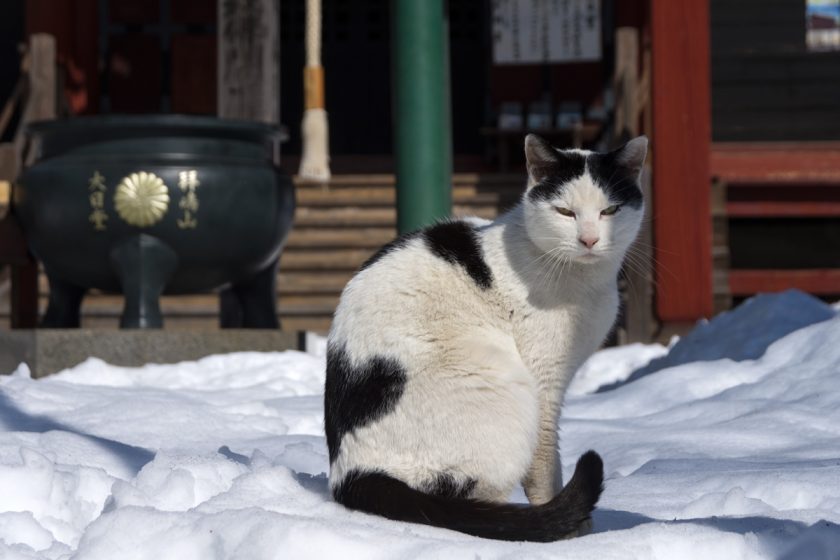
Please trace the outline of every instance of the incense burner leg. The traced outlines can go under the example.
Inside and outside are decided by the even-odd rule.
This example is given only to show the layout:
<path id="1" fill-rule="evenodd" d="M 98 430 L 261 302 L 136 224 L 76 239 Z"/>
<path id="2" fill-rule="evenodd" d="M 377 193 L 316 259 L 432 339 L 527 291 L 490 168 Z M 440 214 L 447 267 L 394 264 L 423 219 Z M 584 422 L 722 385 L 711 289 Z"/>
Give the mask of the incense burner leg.
<path id="1" fill-rule="evenodd" d="M 220 294 L 221 324 L 222 328 L 251 328 L 274 329 L 280 328 L 279 322 L 276 311 L 276 282 L 278 261 L 276 260 L 268 266 L 254 275 L 242 281 L 233 284 Z"/>
<path id="2" fill-rule="evenodd" d="M 120 328 L 160 328 L 164 325 L 159 303 L 159 298 L 178 265 L 177 254 L 166 244 L 157 238 L 146 234 L 139 234 L 114 247 L 110 254 L 111 264 L 120 278 L 125 301 L 124 308 L 120 323 Z"/>
<path id="3" fill-rule="evenodd" d="M 80 328 L 80 308 L 87 289 L 66 282 L 57 278 L 47 270 L 47 274 L 50 290 L 47 310 L 40 324 L 41 328 Z"/>

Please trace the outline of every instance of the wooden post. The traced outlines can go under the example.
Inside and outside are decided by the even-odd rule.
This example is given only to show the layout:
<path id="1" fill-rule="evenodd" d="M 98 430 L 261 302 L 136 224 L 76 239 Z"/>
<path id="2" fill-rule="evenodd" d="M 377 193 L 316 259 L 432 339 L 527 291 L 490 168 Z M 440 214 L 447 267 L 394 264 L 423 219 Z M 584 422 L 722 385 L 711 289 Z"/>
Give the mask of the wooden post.
<path id="1" fill-rule="evenodd" d="M 280 72 L 279 0 L 218 0 L 217 101 L 218 117 L 280 124 Z M 220 326 L 224 328 L 242 327 L 243 316 L 237 294 L 229 288 L 221 291 L 219 296 L 220 314 Z M 279 145 L 275 145 L 274 161 L 279 165 L 280 159 Z"/>
<path id="2" fill-rule="evenodd" d="M 29 59 L 28 63 L 29 79 L 28 99 L 23 116 L 23 122 L 29 122 L 55 118 L 57 101 L 56 54 L 56 43 L 53 36 L 43 33 L 36 33 L 31 36 L 29 43 Z"/>
<path id="3" fill-rule="evenodd" d="M 710 148 L 709 0 L 651 0 L 653 134 L 653 198 L 657 292 L 656 307 L 659 319 L 664 322 L 691 322 L 711 315 L 713 309 L 709 156 Z"/>
<path id="4" fill-rule="evenodd" d="M 279 0 L 218 0 L 218 115 L 223 118 L 257 121 L 275 124 L 280 123 L 279 40 Z"/>
<path id="5" fill-rule="evenodd" d="M 17 154 L 17 160 L 20 166 L 18 172 L 33 161 L 35 156 L 35 150 L 30 150 L 28 157 L 24 152 L 26 142 L 25 129 L 29 123 L 42 120 L 56 119 L 58 94 L 57 87 L 56 54 L 56 42 L 53 36 L 43 33 L 37 33 L 30 36 L 27 67 L 28 71 L 28 95 L 14 143 Z"/>
<path id="6" fill-rule="evenodd" d="M 642 178 L 642 187 L 647 207 L 647 215 L 638 239 L 631 249 L 633 255 L 625 266 L 624 275 L 627 284 L 624 296 L 624 332 L 619 331 L 619 343 L 650 342 L 655 330 L 655 321 L 653 312 L 652 235 L 650 218 L 651 208 L 651 188 L 650 166 L 646 164 Z M 615 128 L 616 144 L 640 135 L 639 127 L 641 111 L 646 104 L 646 92 L 640 91 L 647 86 L 639 75 L 640 50 L 639 45 L 639 29 L 635 27 L 621 27 L 616 30 L 616 58 L 614 78 L 614 89 L 616 93 Z"/>
<path id="7" fill-rule="evenodd" d="M 616 94 L 615 123 L 616 134 L 620 136 L 625 133 L 632 138 L 638 135 L 638 119 L 639 109 L 637 105 L 638 97 L 637 93 L 638 83 L 639 48 L 639 30 L 634 27 L 621 27 L 616 30 L 615 37 L 615 55 L 614 90 Z"/>
<path id="8" fill-rule="evenodd" d="M 22 113 L 20 127 L 15 138 L 15 166 L 18 172 L 35 158 L 36 149 L 25 153 L 26 139 L 24 131 L 27 124 L 36 121 L 56 118 L 58 96 L 56 74 L 56 41 L 52 35 L 37 32 L 30 37 L 27 66 L 28 74 L 27 100 Z M 29 253 L 24 236 L 13 215 L 9 214 L 0 223 L 0 260 L 11 264 L 11 328 L 33 328 L 37 325 L 38 313 L 38 265 Z"/>

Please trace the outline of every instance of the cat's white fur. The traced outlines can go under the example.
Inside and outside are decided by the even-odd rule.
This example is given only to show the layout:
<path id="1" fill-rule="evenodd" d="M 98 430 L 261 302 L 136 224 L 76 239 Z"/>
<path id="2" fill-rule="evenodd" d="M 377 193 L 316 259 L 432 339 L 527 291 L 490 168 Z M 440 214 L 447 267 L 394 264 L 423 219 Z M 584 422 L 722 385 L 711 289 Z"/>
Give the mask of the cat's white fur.
<path id="1" fill-rule="evenodd" d="M 472 498 L 504 502 L 516 485 L 522 482 L 529 500 L 536 505 L 547 502 L 562 488 L 557 426 L 563 395 L 575 371 L 606 337 L 614 322 L 618 307 L 617 276 L 625 254 L 641 224 L 642 209 L 624 208 L 613 216 L 602 216 L 600 211 L 614 204 L 586 173 L 565 187 L 560 199 L 532 202 L 526 195 L 518 206 L 493 222 L 469 218 L 478 228 L 485 260 L 492 273 L 492 288 L 484 290 L 462 269 L 431 253 L 419 237 L 357 274 L 346 287 L 334 318 L 329 342 L 343 345 L 354 363 L 375 356 L 395 357 L 406 369 L 407 384 L 393 411 L 372 423 L 345 434 L 329 474 L 332 488 L 352 469 L 384 471 L 418 489 L 442 471 L 459 480 L 477 480 Z M 580 236 L 599 237 L 591 250 L 580 243 Z M 558 214 L 557 205 L 575 211 L 576 218 Z"/>

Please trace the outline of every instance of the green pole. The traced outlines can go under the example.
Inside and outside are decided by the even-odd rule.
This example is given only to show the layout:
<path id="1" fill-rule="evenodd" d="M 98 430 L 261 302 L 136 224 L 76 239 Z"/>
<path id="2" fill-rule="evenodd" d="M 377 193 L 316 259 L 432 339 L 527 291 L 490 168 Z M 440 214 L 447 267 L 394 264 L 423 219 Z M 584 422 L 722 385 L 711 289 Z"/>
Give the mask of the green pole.
<path id="1" fill-rule="evenodd" d="M 448 26 L 444 0 L 392 0 L 393 20 L 394 130 L 397 185 L 397 225 L 400 233 L 412 231 L 451 214 L 451 180 L 452 170 L 449 79 Z"/>

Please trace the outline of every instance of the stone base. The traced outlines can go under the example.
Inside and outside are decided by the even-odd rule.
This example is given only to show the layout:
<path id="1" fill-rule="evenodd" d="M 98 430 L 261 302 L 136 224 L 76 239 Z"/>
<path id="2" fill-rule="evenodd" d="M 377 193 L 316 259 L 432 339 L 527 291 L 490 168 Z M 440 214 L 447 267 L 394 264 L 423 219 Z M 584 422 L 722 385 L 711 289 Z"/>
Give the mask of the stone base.
<path id="1" fill-rule="evenodd" d="M 90 357 L 99 358 L 113 365 L 135 367 L 150 363 L 172 363 L 198 359 L 213 354 L 247 351 L 269 352 L 296 349 L 302 350 L 304 345 L 303 333 L 273 330 L 229 329 L 218 331 L 108 330 L 72 329 L 32 329 L 22 330 L 0 331 L 0 374 L 8 374 L 14 371 L 22 361 L 27 363 L 34 378 L 43 377 L 77 365 Z"/>

